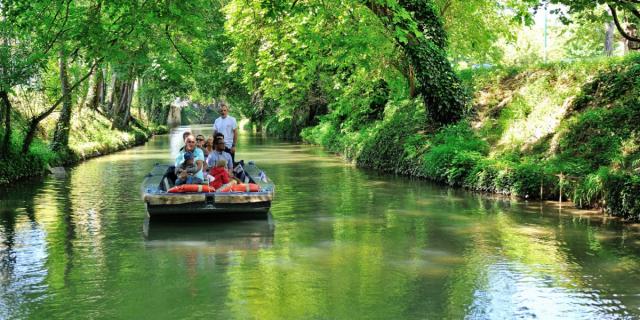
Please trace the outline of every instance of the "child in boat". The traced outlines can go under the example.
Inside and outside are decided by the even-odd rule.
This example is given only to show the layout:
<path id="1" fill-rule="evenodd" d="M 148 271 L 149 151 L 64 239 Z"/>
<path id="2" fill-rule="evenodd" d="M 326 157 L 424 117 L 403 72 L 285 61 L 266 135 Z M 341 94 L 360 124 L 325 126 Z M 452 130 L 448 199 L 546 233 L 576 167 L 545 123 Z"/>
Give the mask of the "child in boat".
<path id="1" fill-rule="evenodd" d="M 186 152 L 184 155 L 184 160 L 181 165 L 177 168 L 176 173 L 178 177 L 176 180 L 175 185 L 190 184 L 198 184 L 203 183 L 201 179 L 194 175 L 199 171 L 196 165 L 194 162 L 194 158 L 192 152 Z"/>
<path id="2" fill-rule="evenodd" d="M 209 185 L 217 190 L 222 186 L 236 180 L 231 179 L 229 175 L 227 168 L 226 170 L 227 164 L 227 160 L 223 159 L 220 159 L 216 161 L 215 167 L 211 168 L 209 177 L 210 181 Z"/>

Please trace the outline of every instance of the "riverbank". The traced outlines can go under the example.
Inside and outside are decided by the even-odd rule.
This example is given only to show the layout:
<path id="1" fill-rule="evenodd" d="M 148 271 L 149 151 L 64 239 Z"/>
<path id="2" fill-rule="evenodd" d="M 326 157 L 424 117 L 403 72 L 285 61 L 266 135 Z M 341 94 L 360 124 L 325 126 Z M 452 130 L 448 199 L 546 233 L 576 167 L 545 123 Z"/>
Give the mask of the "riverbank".
<path id="1" fill-rule="evenodd" d="M 0 185 L 13 183 L 25 178 L 46 175 L 52 167 L 66 166 L 95 157 L 112 153 L 143 144 L 154 135 L 168 132 L 167 127 L 154 125 L 147 127 L 133 126 L 127 131 L 112 129 L 110 121 L 99 113 L 84 109 L 82 116 L 73 120 L 69 138 L 69 147 L 66 151 L 58 152 L 53 152 L 46 141 L 47 129 L 43 128 L 32 144 L 27 154 L 20 154 L 20 149 L 24 134 L 19 129 L 12 132 L 11 153 L 0 158 Z"/>
<path id="2" fill-rule="evenodd" d="M 471 115 L 457 124 L 435 131 L 428 128 L 424 108 L 419 100 L 387 101 L 382 119 L 365 124 L 350 115 L 327 114 L 317 126 L 305 129 L 301 135 L 305 141 L 324 146 L 363 167 L 423 178 L 476 191 L 510 195 L 530 199 L 572 200 L 578 208 L 599 208 L 613 215 L 632 220 L 640 220 L 640 133 L 638 129 L 640 118 L 640 56 L 630 55 L 623 59 L 603 59 L 577 63 L 556 63 L 523 68 L 498 68 L 460 72 L 469 92 L 473 92 Z"/>

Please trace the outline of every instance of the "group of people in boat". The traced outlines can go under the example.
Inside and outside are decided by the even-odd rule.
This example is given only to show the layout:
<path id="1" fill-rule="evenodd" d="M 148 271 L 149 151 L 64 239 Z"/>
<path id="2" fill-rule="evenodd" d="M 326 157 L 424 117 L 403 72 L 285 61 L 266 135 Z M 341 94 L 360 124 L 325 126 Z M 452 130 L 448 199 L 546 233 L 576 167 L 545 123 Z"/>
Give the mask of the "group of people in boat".
<path id="1" fill-rule="evenodd" d="M 243 174 L 241 166 L 234 166 L 238 129 L 236 119 L 228 114 L 230 109 L 226 103 L 220 103 L 220 116 L 215 121 L 213 127 L 213 136 L 205 140 L 205 136 L 201 134 L 195 135 L 187 131 L 183 135 L 184 144 L 175 160 L 175 185 L 208 183 L 212 187 L 217 189 L 224 185 L 242 182 Z"/>

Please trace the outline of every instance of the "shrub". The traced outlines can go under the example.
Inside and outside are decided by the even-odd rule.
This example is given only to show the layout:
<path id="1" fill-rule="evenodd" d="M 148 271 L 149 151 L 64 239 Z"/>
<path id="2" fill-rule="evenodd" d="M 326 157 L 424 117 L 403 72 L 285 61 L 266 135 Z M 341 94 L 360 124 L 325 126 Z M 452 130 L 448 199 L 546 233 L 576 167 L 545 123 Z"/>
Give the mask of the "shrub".
<path id="1" fill-rule="evenodd" d="M 612 214 L 622 216 L 622 217 L 636 220 L 640 219 L 640 189 L 640 177 L 636 174 L 617 172 L 611 172 L 608 176 L 605 182 L 605 202 L 607 210 Z"/>
<path id="2" fill-rule="evenodd" d="M 605 185 L 609 177 L 609 169 L 605 167 L 601 167 L 596 173 L 589 174 L 583 179 L 577 182 L 573 191 L 573 196 L 572 198 L 577 207 L 582 208 L 590 208 L 602 205 L 605 195 Z"/>
<path id="3" fill-rule="evenodd" d="M 488 150 L 488 145 L 477 137 L 466 122 L 462 122 L 443 129 L 434 136 L 432 140 L 432 147 L 426 154 L 424 160 L 424 166 L 426 174 L 434 180 L 444 182 L 450 185 L 462 185 L 465 180 L 472 172 L 478 161 L 484 157 Z"/>

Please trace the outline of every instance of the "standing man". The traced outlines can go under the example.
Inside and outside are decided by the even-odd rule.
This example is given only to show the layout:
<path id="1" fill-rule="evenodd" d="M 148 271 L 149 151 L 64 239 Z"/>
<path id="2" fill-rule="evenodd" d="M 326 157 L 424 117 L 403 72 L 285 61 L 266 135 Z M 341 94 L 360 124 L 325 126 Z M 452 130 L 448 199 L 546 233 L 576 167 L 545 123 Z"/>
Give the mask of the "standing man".
<path id="1" fill-rule="evenodd" d="M 224 102 L 220 102 L 220 114 L 221 116 L 216 119 L 213 126 L 214 132 L 214 137 L 216 133 L 221 133 L 224 135 L 225 151 L 229 153 L 232 157 L 232 161 L 235 161 L 235 155 L 237 139 L 237 123 L 235 118 L 228 115 L 229 111 L 229 106 Z"/>

